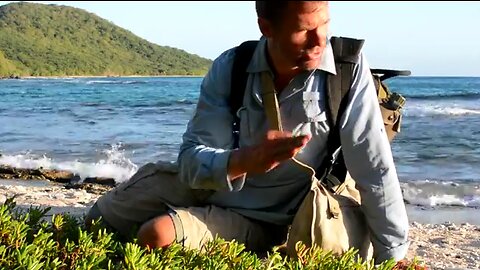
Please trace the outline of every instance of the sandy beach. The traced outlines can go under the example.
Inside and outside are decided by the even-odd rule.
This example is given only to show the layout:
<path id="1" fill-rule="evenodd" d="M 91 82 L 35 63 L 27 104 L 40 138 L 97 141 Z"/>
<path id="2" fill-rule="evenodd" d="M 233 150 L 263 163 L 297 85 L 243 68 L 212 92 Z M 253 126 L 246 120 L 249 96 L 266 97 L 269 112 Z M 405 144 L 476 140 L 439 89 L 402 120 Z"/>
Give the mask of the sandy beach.
<path id="1" fill-rule="evenodd" d="M 429 209 L 415 209 L 411 206 L 408 211 L 412 221 L 409 238 L 411 243 L 407 259 L 412 259 L 416 256 L 421 260 L 425 262 L 429 269 L 480 269 L 480 226 L 466 223 L 457 223 L 450 221 L 443 221 L 443 219 L 448 220 L 448 212 L 429 213 Z M 40 181 L 30 181 L 0 180 L 0 203 L 13 196 L 18 207 L 26 209 L 32 206 L 52 207 L 48 215 L 60 213 L 68 213 L 80 217 L 84 215 L 88 209 L 102 193 L 101 191 L 88 191 L 81 189 L 67 189 L 63 185 Z M 425 220 L 434 220 L 434 218 L 429 219 L 427 215 L 440 215 L 444 218 L 436 220 L 442 222 L 435 224 L 423 223 L 421 217 Z M 480 210 L 472 210 L 472 215 L 478 216 Z"/>
<path id="2" fill-rule="evenodd" d="M 93 78 L 91 79 L 98 78 L 179 78 L 183 77 L 200 78 L 204 77 L 204 75 L 184 75 L 178 74 L 180 75 L 76 75 L 54 76 L 20 76 L 14 79 L 72 79 Z M 11 79 L 9 78 L 2 78 L 5 79 Z"/>

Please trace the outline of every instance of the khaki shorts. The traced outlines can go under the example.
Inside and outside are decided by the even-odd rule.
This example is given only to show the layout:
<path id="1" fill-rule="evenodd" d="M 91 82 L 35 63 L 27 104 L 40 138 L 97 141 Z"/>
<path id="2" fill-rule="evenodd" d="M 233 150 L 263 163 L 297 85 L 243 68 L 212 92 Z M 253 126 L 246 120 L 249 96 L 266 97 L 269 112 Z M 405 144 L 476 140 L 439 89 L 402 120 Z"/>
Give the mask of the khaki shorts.
<path id="1" fill-rule="evenodd" d="M 107 224 L 126 236 L 135 237 L 137 229 L 145 222 L 155 217 L 167 214 L 171 215 L 175 228 L 177 241 L 190 248 L 201 248 L 204 244 L 218 236 L 228 241 L 233 240 L 244 244 L 248 250 L 261 252 L 269 249 L 284 242 L 287 234 L 287 226 L 279 226 L 249 219 L 231 210 L 203 203 L 212 191 L 193 190 L 179 181 L 175 171 L 167 171 L 155 164 L 149 163 L 138 170 L 136 174 L 126 181 L 99 198 L 89 215 L 100 215 Z"/>

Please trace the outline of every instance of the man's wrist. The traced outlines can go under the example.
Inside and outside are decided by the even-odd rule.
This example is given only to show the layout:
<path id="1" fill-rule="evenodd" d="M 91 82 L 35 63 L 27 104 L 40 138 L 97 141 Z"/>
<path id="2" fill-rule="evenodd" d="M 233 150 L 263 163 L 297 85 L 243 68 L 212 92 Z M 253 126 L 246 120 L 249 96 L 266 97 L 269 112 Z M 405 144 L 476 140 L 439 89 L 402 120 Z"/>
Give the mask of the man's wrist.
<path id="1" fill-rule="evenodd" d="M 231 150 L 227 167 L 227 172 L 228 178 L 232 181 L 240 177 L 245 176 L 246 172 L 246 170 L 243 165 L 243 151 L 240 149 L 236 149 L 232 151 Z"/>

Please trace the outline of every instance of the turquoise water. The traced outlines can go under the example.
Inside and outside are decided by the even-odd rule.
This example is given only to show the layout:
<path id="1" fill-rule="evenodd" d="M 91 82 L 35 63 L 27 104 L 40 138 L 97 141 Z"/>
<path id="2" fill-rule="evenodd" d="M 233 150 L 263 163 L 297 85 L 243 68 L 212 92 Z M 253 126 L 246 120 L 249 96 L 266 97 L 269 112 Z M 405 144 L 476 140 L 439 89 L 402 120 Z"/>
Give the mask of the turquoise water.
<path id="1" fill-rule="evenodd" d="M 172 161 L 176 159 L 181 136 L 194 109 L 202 78 L 182 77 L 162 78 L 92 78 L 0 80 L 0 163 L 21 167 L 39 167 L 65 169 L 78 173 L 81 177 L 94 176 L 114 177 L 120 181 L 127 179 L 145 162 L 160 160 Z M 480 78 L 448 77 L 401 77 L 387 81 L 392 89 L 405 95 L 407 99 L 401 133 L 397 136 L 392 145 L 395 160 L 406 200 L 411 204 L 430 205 L 455 205 L 473 207 L 480 206 L 480 111 Z"/>

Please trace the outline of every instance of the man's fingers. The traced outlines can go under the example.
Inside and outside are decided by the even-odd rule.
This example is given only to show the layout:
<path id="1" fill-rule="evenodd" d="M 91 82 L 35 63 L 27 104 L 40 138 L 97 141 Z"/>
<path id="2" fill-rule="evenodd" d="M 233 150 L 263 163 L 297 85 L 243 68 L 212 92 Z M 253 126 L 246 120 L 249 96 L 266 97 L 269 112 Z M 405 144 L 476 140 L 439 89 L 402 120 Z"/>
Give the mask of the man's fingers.
<path id="1" fill-rule="evenodd" d="M 309 139 L 308 137 L 291 137 L 289 138 L 285 138 L 277 139 L 273 141 L 271 141 L 269 147 L 272 149 L 268 152 L 275 154 L 286 152 L 288 152 L 298 149 L 296 148 L 301 148 L 307 144 Z"/>
<path id="2" fill-rule="evenodd" d="M 248 171 L 251 173 L 256 172 L 266 172 L 276 167 L 281 162 L 291 158 L 297 154 L 308 142 L 310 138 L 310 135 L 300 136 L 292 136 L 291 132 L 284 132 L 272 130 L 267 133 L 266 139 L 263 144 L 258 147 L 255 152 L 250 155 L 250 159 L 255 159 L 249 161 L 249 167 Z"/>
<path id="3" fill-rule="evenodd" d="M 279 147 L 269 153 L 272 160 L 279 161 L 283 161 L 293 157 L 301 150 L 303 145 L 297 147 L 293 146 L 284 146 L 286 145 Z"/>
<path id="4" fill-rule="evenodd" d="M 271 140 L 283 138 L 290 138 L 292 137 L 292 133 L 288 131 L 287 131 L 269 130 L 266 136 L 267 140 Z"/>
<path id="5" fill-rule="evenodd" d="M 276 161 L 279 162 L 287 160 L 293 157 L 294 155 L 295 157 L 295 153 L 281 153 L 283 154 L 276 155 L 275 158 Z"/>

